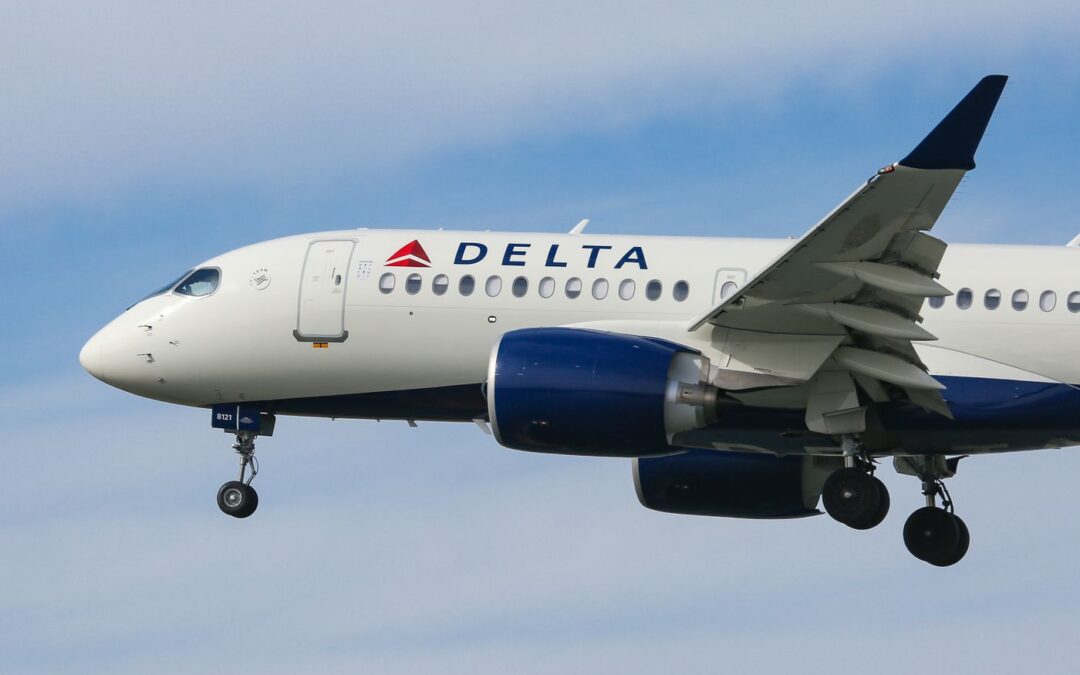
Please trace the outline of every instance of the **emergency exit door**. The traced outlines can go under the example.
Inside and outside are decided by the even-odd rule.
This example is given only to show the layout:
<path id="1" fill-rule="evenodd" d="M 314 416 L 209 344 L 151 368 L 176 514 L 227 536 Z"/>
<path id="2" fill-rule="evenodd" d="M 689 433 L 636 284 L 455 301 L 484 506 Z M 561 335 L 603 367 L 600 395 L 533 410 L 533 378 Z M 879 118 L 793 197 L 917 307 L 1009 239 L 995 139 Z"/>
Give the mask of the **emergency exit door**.
<path id="1" fill-rule="evenodd" d="M 746 281 L 747 275 L 745 269 L 735 268 L 722 268 L 716 271 L 713 299 L 713 306 L 719 305 L 721 301 L 726 300 L 744 285 Z"/>
<path id="2" fill-rule="evenodd" d="M 354 240 L 321 240 L 310 243 L 305 260 L 300 285 L 297 329 L 294 333 L 297 340 L 315 342 L 342 342 L 348 337 L 344 324 L 345 297 L 349 276 L 348 272 L 355 244 Z"/>

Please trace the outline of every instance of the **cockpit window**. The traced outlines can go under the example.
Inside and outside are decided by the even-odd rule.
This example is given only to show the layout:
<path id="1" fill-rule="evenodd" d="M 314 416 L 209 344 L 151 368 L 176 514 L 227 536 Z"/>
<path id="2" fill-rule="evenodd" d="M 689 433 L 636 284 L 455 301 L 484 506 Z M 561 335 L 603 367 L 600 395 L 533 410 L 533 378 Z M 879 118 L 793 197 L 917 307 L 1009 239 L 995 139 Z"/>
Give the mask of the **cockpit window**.
<path id="1" fill-rule="evenodd" d="M 220 271 L 215 268 L 205 268 L 196 270 L 189 275 L 175 288 L 175 292 L 182 295 L 197 296 L 204 296 L 213 293 L 218 287 L 220 279 Z"/>
<path id="2" fill-rule="evenodd" d="M 178 283 L 186 278 L 191 273 L 190 269 L 178 277 L 167 284 L 140 299 L 139 302 L 154 297 L 164 294 L 172 290 Z"/>

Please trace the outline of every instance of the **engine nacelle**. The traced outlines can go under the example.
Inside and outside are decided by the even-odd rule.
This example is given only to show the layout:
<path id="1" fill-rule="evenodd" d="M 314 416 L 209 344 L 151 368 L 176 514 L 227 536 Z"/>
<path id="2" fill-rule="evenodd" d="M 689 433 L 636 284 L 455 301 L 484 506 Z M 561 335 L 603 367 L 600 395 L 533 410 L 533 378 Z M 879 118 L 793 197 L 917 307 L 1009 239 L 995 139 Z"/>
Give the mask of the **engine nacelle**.
<path id="1" fill-rule="evenodd" d="M 706 425 L 715 413 L 718 391 L 707 383 L 710 364 L 706 357 L 686 347 L 660 339 L 571 328 L 535 328 L 507 332 L 492 351 L 486 388 L 489 417 L 496 439 L 504 446 L 523 450 L 567 454 L 614 456 L 644 456 L 668 453 L 674 433 Z"/>
<path id="2" fill-rule="evenodd" d="M 778 457 L 771 455 L 703 450 L 690 450 L 680 454 L 661 457 L 635 459 L 633 470 L 636 493 L 642 505 L 653 510 L 681 514 L 763 519 L 793 518 L 819 514 L 817 507 L 824 481 L 830 473 L 842 465 L 837 460 L 807 456 Z"/>

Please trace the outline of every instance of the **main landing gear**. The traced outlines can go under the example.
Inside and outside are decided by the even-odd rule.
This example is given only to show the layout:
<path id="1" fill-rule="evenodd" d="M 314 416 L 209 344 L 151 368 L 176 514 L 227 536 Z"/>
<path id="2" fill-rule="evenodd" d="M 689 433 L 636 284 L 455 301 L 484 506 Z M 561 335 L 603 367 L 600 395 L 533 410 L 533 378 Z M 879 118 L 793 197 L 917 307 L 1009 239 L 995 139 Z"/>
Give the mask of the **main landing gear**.
<path id="1" fill-rule="evenodd" d="M 969 531 L 963 520 L 955 514 L 952 499 L 942 479 L 954 476 L 959 458 L 947 459 L 941 456 L 896 457 L 894 464 L 898 472 L 920 478 L 927 505 L 915 511 L 906 521 L 903 532 L 904 544 L 915 558 L 939 567 L 953 566 L 964 557 L 970 545 Z M 874 476 L 875 463 L 852 438 L 844 441 L 845 467 L 831 473 L 823 485 L 822 498 L 825 509 L 832 518 L 852 528 L 862 530 L 873 528 L 882 522 L 889 510 L 890 498 L 886 486 Z M 936 505 L 940 496 L 941 506 Z"/>
<path id="2" fill-rule="evenodd" d="M 946 459 L 940 456 L 898 457 L 895 461 L 898 472 L 918 476 L 922 482 L 922 491 L 926 499 L 926 506 L 915 511 L 906 521 L 903 532 L 905 545 L 915 557 L 936 566 L 943 567 L 954 565 L 964 557 L 970 545 L 969 531 L 963 520 L 955 514 L 952 499 L 942 479 L 955 475 L 957 464 L 961 458 Z M 938 507 L 936 501 L 940 496 L 942 507 Z"/>
<path id="3" fill-rule="evenodd" d="M 873 475 L 874 468 L 871 462 L 861 460 L 834 472 L 829 476 L 824 485 L 822 496 L 826 511 L 836 520 L 852 528 L 862 530 L 871 529 L 883 521 L 890 508 L 890 496 L 884 483 Z"/>
<path id="4" fill-rule="evenodd" d="M 874 476 L 875 466 L 871 458 L 863 452 L 860 445 L 853 439 L 849 437 L 844 440 L 845 467 L 830 474 L 823 485 L 822 498 L 827 513 L 836 520 L 852 528 L 862 530 L 871 529 L 883 521 L 890 508 L 890 496 L 884 483 Z"/>
<path id="5" fill-rule="evenodd" d="M 258 505 L 258 495 L 250 484 L 258 472 L 258 464 L 255 455 L 255 434 L 249 431 L 236 431 L 236 440 L 232 447 L 240 456 L 240 469 L 239 480 L 226 482 L 219 490 L 217 496 L 217 503 L 222 512 L 236 518 L 246 518 L 254 512 Z"/>

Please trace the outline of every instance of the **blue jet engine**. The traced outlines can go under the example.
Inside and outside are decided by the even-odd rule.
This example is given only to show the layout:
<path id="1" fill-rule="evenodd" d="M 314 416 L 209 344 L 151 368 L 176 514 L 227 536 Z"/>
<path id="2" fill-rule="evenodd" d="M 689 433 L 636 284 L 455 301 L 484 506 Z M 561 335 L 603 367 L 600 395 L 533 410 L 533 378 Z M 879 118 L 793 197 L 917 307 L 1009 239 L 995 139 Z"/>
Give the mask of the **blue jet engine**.
<path id="1" fill-rule="evenodd" d="M 536 328 L 507 332 L 492 352 L 486 388 L 489 417 L 496 438 L 503 446 L 523 450 L 551 453 L 608 456 L 647 456 L 672 452 L 672 437 L 677 433 L 707 425 L 715 418 L 719 390 L 708 384 L 710 361 L 695 350 L 662 339 L 573 328 Z"/>

